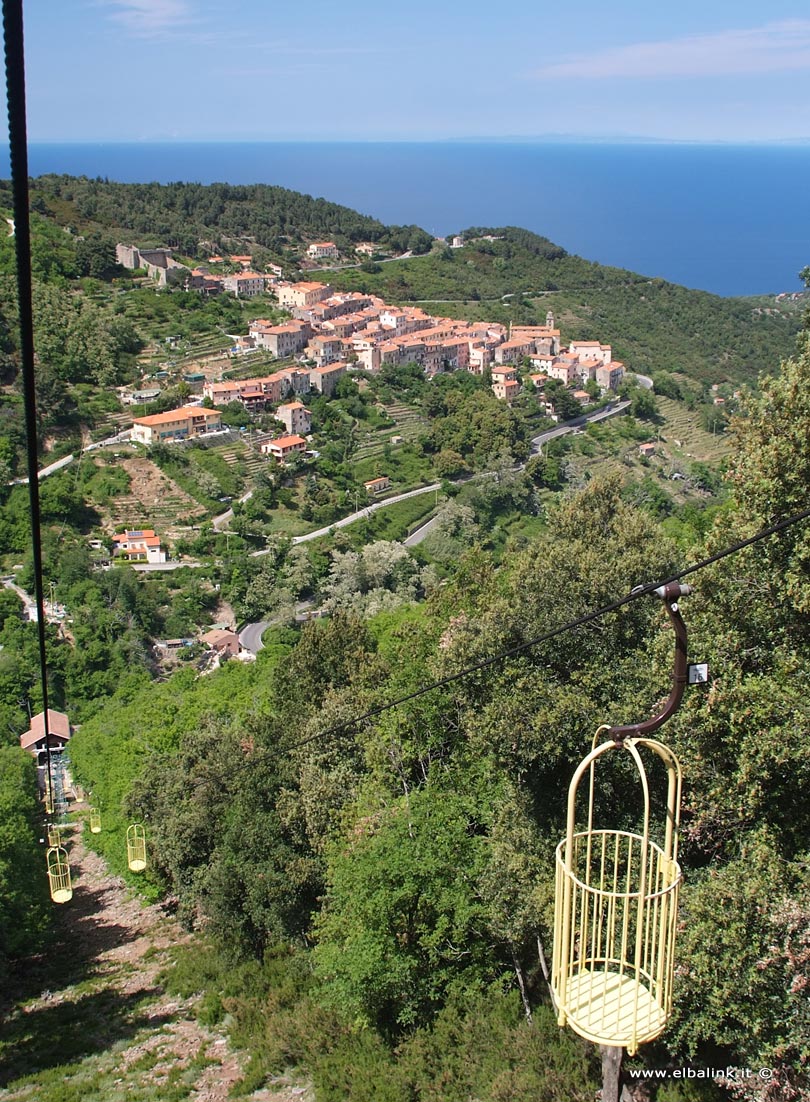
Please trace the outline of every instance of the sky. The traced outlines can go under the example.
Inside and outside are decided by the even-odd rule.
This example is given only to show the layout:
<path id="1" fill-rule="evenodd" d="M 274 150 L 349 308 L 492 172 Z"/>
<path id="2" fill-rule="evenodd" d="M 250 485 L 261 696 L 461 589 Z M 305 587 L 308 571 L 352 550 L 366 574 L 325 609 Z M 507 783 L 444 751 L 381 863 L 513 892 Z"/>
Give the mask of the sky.
<path id="1" fill-rule="evenodd" d="M 556 136 L 608 140 L 624 138 L 716 142 L 810 141 L 810 6 L 806 0 L 679 0 L 674 5 L 650 0 L 512 0 L 504 5 L 482 0 L 382 0 L 311 0 L 304 4 L 278 0 L 24 0 L 28 128 L 30 141 L 289 140 L 428 140 Z"/>

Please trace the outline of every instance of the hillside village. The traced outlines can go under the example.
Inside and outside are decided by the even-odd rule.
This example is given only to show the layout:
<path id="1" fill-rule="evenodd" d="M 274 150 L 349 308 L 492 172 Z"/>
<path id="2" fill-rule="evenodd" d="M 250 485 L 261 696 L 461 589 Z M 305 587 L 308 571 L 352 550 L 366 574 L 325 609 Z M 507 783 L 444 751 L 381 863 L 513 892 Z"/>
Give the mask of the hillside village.
<path id="1" fill-rule="evenodd" d="M 171 249 L 118 244 L 115 255 L 147 297 L 168 303 L 181 291 L 180 307 L 193 313 L 196 298 L 207 307 L 237 298 L 246 332 L 207 323 L 194 342 L 159 331 L 136 362 L 128 384 L 116 387 L 113 417 L 100 423 L 83 451 L 96 450 L 82 477 L 94 483 L 95 524 L 85 539 L 95 569 L 126 562 L 139 571 L 163 573 L 186 565 L 196 568 L 213 594 L 207 575 L 231 548 L 254 555 L 267 554 L 277 538 L 295 544 L 328 534 L 385 506 L 386 518 L 373 531 L 398 540 L 442 517 L 437 486 L 446 479 L 441 499 L 452 506 L 447 517 L 472 514 L 452 512 L 454 494 L 467 503 L 498 456 L 522 472 L 544 431 L 554 433 L 554 422 L 611 415 L 622 384 L 633 381 L 606 341 L 563 338 L 551 309 L 542 324 L 458 319 L 414 305 L 394 305 L 366 290 L 339 290 L 314 274 L 317 266 L 350 259 L 380 259 L 379 246 L 361 243 L 350 258 L 327 240 L 304 246 L 297 260 L 297 280 L 266 260 L 257 272 L 251 255 L 212 256 L 195 268 L 176 260 Z M 155 657 L 161 667 L 190 659 L 210 669 L 223 657 L 253 658 L 255 651 L 228 635 L 227 646 L 185 626 L 158 639 Z M 476 393 L 475 416 L 452 441 L 440 437 L 447 383 L 458 395 Z M 656 446 L 637 425 L 625 438 L 637 465 L 669 464 L 665 478 L 687 477 L 656 454 Z M 536 458 L 524 487 L 558 487 L 559 450 Z M 214 631 L 230 631 L 246 617 L 226 602 L 206 618 Z M 69 641 L 72 608 L 45 615 Z M 581 440 L 572 446 L 587 464 L 596 437 L 577 430 Z M 530 528 L 536 508 L 527 498 L 515 506 Z M 296 619 L 316 614 L 318 601 L 294 610 Z M 442 246 L 456 254 L 469 243 L 458 236 Z M 42 471 L 47 475 L 73 460 L 68 454 Z M 313 595 L 316 589 L 298 586 L 297 597 Z M 192 644 L 204 647 L 203 656 L 187 652 Z"/>
<path id="2" fill-rule="evenodd" d="M 328 283 L 282 281 L 275 272 L 262 274 L 250 270 L 251 257 L 235 256 L 229 259 L 243 270 L 230 276 L 212 275 L 208 267 L 184 271 L 187 287 L 203 294 L 231 293 L 247 299 L 271 293 L 291 318 L 277 325 L 261 318 L 251 321 L 247 335 L 237 336 L 230 354 L 243 357 L 260 349 L 279 360 L 295 359 L 296 363 L 268 375 L 236 379 L 204 380 L 201 393 L 213 408 L 204 409 L 194 405 L 133 420 L 132 439 L 148 445 L 218 431 L 221 427 L 219 404 L 237 401 L 250 411 L 277 408 L 277 417 L 285 424 L 287 435 L 266 443 L 264 451 L 282 462 L 291 451 L 301 450 L 310 426 L 307 409 L 295 399 L 314 391 L 330 398 L 346 372 L 363 370 L 373 374 L 385 366 L 419 364 L 428 379 L 447 371 L 461 370 L 490 378 L 494 396 L 510 404 L 525 385 L 535 390 L 549 417 L 559 418 L 558 401 L 544 393 L 549 380 L 559 380 L 581 405 L 587 405 L 603 392 L 617 392 L 625 373 L 624 364 L 613 359 L 611 346 L 595 341 L 574 341 L 564 350 L 551 311 L 544 326 L 506 326 L 497 323 L 471 322 L 428 314 L 417 307 L 393 307 L 377 296 L 357 292 L 335 293 Z M 167 249 L 141 253 L 133 247 L 118 245 L 118 260 L 128 266 L 145 266 L 160 284 L 174 265 Z M 327 249 L 332 243 L 321 243 L 316 248 Z"/>
<path id="3" fill-rule="evenodd" d="M 610 345 L 580 339 L 563 348 L 560 331 L 550 310 L 545 325 L 506 325 L 490 322 L 472 322 L 430 314 L 415 306 L 392 306 L 376 295 L 335 291 L 327 282 L 283 280 L 278 266 L 261 273 L 251 270 L 251 255 L 215 256 L 192 270 L 174 260 L 171 249 L 144 249 L 118 243 L 115 257 L 125 268 L 144 271 L 159 288 L 181 287 L 204 296 L 230 294 L 243 299 L 274 299 L 289 318 L 276 323 L 260 317 L 250 321 L 247 334 L 238 335 L 215 375 L 210 369 L 183 376 L 192 394 L 179 407 L 136 416 L 121 438 L 148 447 L 228 434 L 222 409 L 236 402 L 250 415 L 270 413 L 284 431 L 258 434 L 254 451 L 265 460 L 287 467 L 293 458 L 316 460 L 311 443 L 312 415 L 306 403 L 310 394 L 333 398 L 342 379 L 378 374 L 383 368 L 417 364 L 428 380 L 447 372 L 462 371 L 488 379 L 493 396 L 510 406 L 524 389 L 534 394 L 539 409 L 553 422 L 618 390 L 625 375 L 625 365 L 613 359 Z M 120 559 L 157 565 L 166 561 L 168 551 L 152 529 L 128 528 L 114 539 L 113 555 Z M 163 370 L 122 394 L 125 405 L 159 399 Z M 383 470 L 363 483 L 367 498 L 375 498 L 391 489 L 391 480 Z M 338 254 L 333 242 L 315 242 L 306 249 L 309 260 L 334 260 Z M 281 362 L 272 373 L 251 375 L 247 366 L 255 353 Z M 373 255 L 376 246 L 360 244 L 357 255 Z M 216 271 L 223 264 L 234 270 L 227 275 Z M 451 247 L 460 249 L 463 240 L 454 238 Z"/>

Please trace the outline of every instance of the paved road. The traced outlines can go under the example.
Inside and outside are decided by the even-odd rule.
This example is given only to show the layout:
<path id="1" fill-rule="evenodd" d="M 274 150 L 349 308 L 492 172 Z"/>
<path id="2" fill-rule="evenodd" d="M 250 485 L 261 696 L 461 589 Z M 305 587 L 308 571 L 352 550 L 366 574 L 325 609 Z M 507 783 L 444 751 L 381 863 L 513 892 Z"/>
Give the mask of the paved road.
<path id="1" fill-rule="evenodd" d="M 551 440 L 571 432 L 585 424 L 592 422 L 598 422 L 616 414 L 624 412 L 630 405 L 630 401 L 621 401 L 599 410 L 581 416 L 540 434 L 532 439 L 531 446 L 533 452 L 538 453 L 541 449 L 543 444 Z"/>
<path id="2" fill-rule="evenodd" d="M 653 389 L 653 381 L 651 377 L 635 372 L 635 377 L 638 382 L 639 386 L 645 389 Z"/>
<path id="3" fill-rule="evenodd" d="M 213 518 L 212 524 L 215 531 L 220 531 L 230 523 L 234 516 L 233 509 L 229 508 L 223 513 Z M 236 500 L 240 503 L 244 504 L 252 498 L 254 490 L 250 490 Z"/>
<path id="4" fill-rule="evenodd" d="M 306 534 L 293 537 L 291 543 L 296 544 L 306 542 L 322 537 L 339 528 L 345 527 L 378 510 L 415 496 L 436 491 L 441 488 L 441 483 L 434 484 L 397 495 L 372 504 L 337 521 L 332 524 Z M 531 442 L 533 452 L 539 452 L 543 444 L 550 440 L 570 432 L 584 424 L 599 421 L 622 412 L 629 407 L 630 403 L 625 401 L 579 417 L 538 435 Z M 260 557 L 269 553 L 272 549 L 268 548 L 250 553 L 252 557 Z M 414 545 L 405 541 L 408 546 Z"/>
<path id="5" fill-rule="evenodd" d="M 240 643 L 243 648 L 254 654 L 258 654 L 259 650 L 263 649 L 262 635 L 267 628 L 282 621 L 279 617 L 245 625 L 238 634 Z M 311 608 L 313 602 L 309 600 L 297 602 L 295 606 L 296 614 Z"/>
<path id="6" fill-rule="evenodd" d="M 202 566 L 201 562 L 193 561 L 173 561 L 158 563 L 136 562 L 130 564 L 134 570 L 141 572 L 167 572 L 172 571 L 186 567 L 193 568 L 198 568 Z"/>
<path id="7" fill-rule="evenodd" d="M 295 544 L 307 542 L 328 534 L 336 529 L 348 526 L 365 516 L 369 516 L 378 510 L 407 499 L 427 493 L 435 492 L 441 488 L 441 483 L 435 483 L 430 485 L 397 495 L 372 504 L 339 520 L 325 527 L 303 535 L 292 537 L 291 543 Z M 269 548 L 258 551 L 252 552 L 251 557 L 260 557 L 269 553 L 273 548 Z"/>
<path id="8" fill-rule="evenodd" d="M 322 267 L 315 269 L 304 268 L 299 270 L 300 273 L 311 277 L 321 272 L 338 271 L 343 270 L 360 268 L 363 264 L 368 262 L 368 259 L 361 262 L 334 266 Z M 412 251 L 408 251 L 398 256 L 385 258 L 373 261 L 373 263 L 389 263 L 401 260 L 411 259 L 413 255 Z M 430 255 L 426 253 L 421 255 Z"/>
<path id="9" fill-rule="evenodd" d="M 242 647 L 254 654 L 257 654 L 259 650 L 263 648 L 263 644 L 261 638 L 264 632 L 271 624 L 271 620 L 264 620 L 259 622 L 248 624 L 239 632 L 239 640 Z"/>
<path id="10" fill-rule="evenodd" d="M 104 440 L 91 443 L 81 449 L 81 454 L 92 451 L 105 446 L 126 441 L 130 439 L 130 429 L 124 431 Z M 76 455 L 72 453 L 37 471 L 39 481 L 64 468 L 74 461 Z M 10 484 L 15 485 L 27 485 L 29 480 L 27 477 L 14 479 Z"/>
<path id="11" fill-rule="evenodd" d="M 439 519 L 439 515 L 434 515 L 401 542 L 407 547 L 412 547 L 416 546 L 420 543 L 428 536 L 435 526 Z"/>
<path id="12" fill-rule="evenodd" d="M 435 492 L 442 486 L 439 482 L 429 486 L 395 496 L 373 504 L 342 519 L 329 526 L 302 536 L 293 537 L 292 543 L 302 543 L 325 535 L 338 528 L 347 526 L 379 509 L 414 496 L 430 492 Z M 591 421 L 599 421 L 622 412 L 631 404 L 625 400 L 582 416 L 539 435 L 532 440 L 532 451 L 537 453 L 545 442 L 570 432 L 576 428 Z M 261 636 L 273 621 L 264 620 L 259 622 L 246 625 L 239 634 L 240 642 L 244 648 L 255 654 L 262 648 Z M 434 516 L 403 541 L 405 546 L 412 547 L 417 545 L 428 536 L 439 518 Z M 252 557 L 260 557 L 269 553 L 271 549 L 252 552 Z"/>
<path id="13" fill-rule="evenodd" d="M 37 610 L 36 599 L 23 589 L 15 583 L 12 577 L 7 577 L 3 579 L 3 586 L 15 592 L 26 608 L 26 609 Z"/>

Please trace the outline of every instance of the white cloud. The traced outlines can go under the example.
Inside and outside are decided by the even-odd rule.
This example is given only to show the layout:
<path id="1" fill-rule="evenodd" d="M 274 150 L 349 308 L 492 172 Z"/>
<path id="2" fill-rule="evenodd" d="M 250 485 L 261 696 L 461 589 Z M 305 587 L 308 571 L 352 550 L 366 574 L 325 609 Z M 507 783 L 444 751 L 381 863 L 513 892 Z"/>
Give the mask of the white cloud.
<path id="1" fill-rule="evenodd" d="M 764 73 L 810 69 L 810 20 L 799 19 L 770 23 L 757 28 L 730 30 L 676 38 L 666 41 L 642 42 L 575 55 L 536 71 L 533 76 L 541 79 L 572 78 L 579 79 L 705 77 Z"/>
<path id="2" fill-rule="evenodd" d="M 134 34 L 145 36 L 152 36 L 159 33 L 172 30 L 188 23 L 192 17 L 192 7 L 188 0 L 107 0 L 107 6 L 113 8 L 112 18 L 123 25 Z"/>

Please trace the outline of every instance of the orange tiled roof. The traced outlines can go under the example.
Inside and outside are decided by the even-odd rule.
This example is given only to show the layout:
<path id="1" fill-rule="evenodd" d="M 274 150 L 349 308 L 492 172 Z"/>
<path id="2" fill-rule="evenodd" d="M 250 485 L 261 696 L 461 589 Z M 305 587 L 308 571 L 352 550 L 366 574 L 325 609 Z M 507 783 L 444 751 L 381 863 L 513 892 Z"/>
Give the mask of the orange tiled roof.
<path id="1" fill-rule="evenodd" d="M 127 530 L 123 533 L 116 534 L 112 538 L 114 542 L 125 540 L 132 538 L 149 537 L 154 537 L 156 534 L 154 530 L 148 529 L 134 529 L 132 530 Z"/>
<path id="2" fill-rule="evenodd" d="M 273 439 L 267 443 L 282 448 L 284 448 L 301 444 L 306 445 L 306 440 L 298 435 L 287 435 Z"/>
<path id="3" fill-rule="evenodd" d="M 150 426 L 187 420 L 193 417 L 203 416 L 207 418 L 221 415 L 221 411 L 198 406 L 188 406 L 166 412 L 133 419 L 134 423 Z"/>

